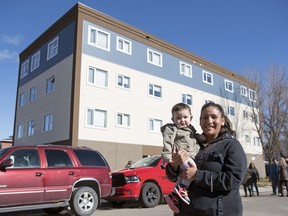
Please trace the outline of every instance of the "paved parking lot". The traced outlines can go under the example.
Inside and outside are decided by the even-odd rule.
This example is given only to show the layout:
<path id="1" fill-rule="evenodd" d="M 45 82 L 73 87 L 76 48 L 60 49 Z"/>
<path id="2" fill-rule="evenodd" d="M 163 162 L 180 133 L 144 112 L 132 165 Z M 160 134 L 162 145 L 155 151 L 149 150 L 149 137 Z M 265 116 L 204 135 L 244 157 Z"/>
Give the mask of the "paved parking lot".
<path id="1" fill-rule="evenodd" d="M 243 216 L 284 216 L 288 215 L 288 197 L 271 196 L 271 187 L 259 187 L 260 196 L 247 197 L 243 197 L 244 193 L 242 189 L 240 191 L 242 198 L 244 209 Z M 101 204 L 103 205 L 91 216 L 125 216 L 129 215 L 146 216 L 172 216 L 172 213 L 168 206 L 164 204 L 160 204 L 154 208 L 143 208 L 138 205 L 127 205 L 122 208 L 117 209 L 113 208 L 106 203 Z M 0 216 L 48 216 L 41 211 L 30 211 L 28 212 L 17 212 L 9 214 L 0 214 Z M 60 214 L 53 216 L 74 216 L 68 209 Z"/>

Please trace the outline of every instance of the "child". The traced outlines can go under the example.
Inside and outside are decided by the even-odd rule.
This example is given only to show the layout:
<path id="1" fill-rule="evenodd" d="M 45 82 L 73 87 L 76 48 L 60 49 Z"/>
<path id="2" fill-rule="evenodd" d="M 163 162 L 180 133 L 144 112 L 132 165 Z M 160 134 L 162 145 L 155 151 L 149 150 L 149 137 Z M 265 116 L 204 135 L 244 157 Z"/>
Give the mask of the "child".
<path id="1" fill-rule="evenodd" d="M 180 212 L 178 203 L 179 203 L 178 197 L 180 197 L 185 203 L 189 205 L 190 201 L 188 195 L 188 189 L 191 182 L 190 180 L 184 179 L 181 178 L 181 172 L 192 166 L 197 166 L 192 158 L 194 158 L 199 149 L 199 145 L 197 143 L 195 138 L 196 132 L 195 128 L 191 125 L 192 115 L 190 107 L 186 104 L 182 103 L 178 103 L 172 107 L 172 119 L 173 123 L 167 124 L 161 127 L 161 131 L 163 135 L 163 146 L 162 155 L 164 162 L 170 163 L 172 159 L 172 151 L 174 147 L 177 150 L 185 150 L 190 155 L 187 159 L 180 167 L 180 173 L 173 192 L 170 194 L 164 197 L 167 203 L 172 210 L 176 213 Z"/>

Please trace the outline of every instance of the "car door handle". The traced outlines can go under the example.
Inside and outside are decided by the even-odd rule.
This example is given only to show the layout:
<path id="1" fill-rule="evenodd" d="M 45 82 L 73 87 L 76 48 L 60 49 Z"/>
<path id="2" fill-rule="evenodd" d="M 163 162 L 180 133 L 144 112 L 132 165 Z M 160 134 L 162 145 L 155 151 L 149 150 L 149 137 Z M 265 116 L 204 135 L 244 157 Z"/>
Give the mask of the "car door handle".
<path id="1" fill-rule="evenodd" d="M 69 175 L 74 175 L 75 174 L 72 170 L 71 172 L 70 170 Z"/>
<path id="2" fill-rule="evenodd" d="M 40 172 L 36 172 L 36 176 L 38 177 L 43 175 L 44 174 Z"/>

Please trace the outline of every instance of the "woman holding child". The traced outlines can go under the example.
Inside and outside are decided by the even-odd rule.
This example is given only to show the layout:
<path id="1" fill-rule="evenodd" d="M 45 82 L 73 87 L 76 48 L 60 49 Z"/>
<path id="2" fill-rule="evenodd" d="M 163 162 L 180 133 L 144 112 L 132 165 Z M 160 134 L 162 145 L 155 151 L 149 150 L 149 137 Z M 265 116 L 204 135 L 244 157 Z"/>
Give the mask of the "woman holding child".
<path id="1" fill-rule="evenodd" d="M 196 166 L 190 167 L 182 174 L 182 178 L 193 180 L 189 188 L 190 206 L 180 201 L 180 213 L 173 215 L 178 216 L 242 216 L 243 209 L 239 189 L 246 173 L 247 162 L 245 153 L 240 143 L 235 137 L 235 131 L 232 130 L 231 123 L 224 113 L 223 109 L 219 104 L 211 103 L 207 103 L 201 108 L 200 123 L 203 133 L 202 138 L 198 137 L 198 143 L 200 143 L 200 149 L 195 158 Z M 174 149 L 171 162 L 166 166 L 166 174 L 171 181 L 176 181 L 179 171 L 179 167 L 187 157 L 187 152 Z"/>

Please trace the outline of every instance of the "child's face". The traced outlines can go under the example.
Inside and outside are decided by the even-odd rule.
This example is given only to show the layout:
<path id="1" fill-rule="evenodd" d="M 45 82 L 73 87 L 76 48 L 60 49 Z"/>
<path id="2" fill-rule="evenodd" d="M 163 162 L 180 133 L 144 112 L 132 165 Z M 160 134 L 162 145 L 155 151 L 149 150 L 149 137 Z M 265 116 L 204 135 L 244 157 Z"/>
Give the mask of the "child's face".
<path id="1" fill-rule="evenodd" d="M 174 124 L 184 126 L 189 126 L 191 122 L 192 117 L 188 109 L 184 109 L 177 111 L 173 113 L 172 120 Z"/>

